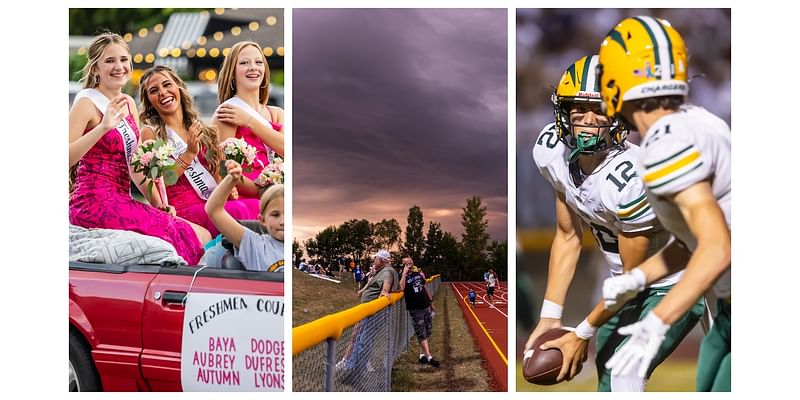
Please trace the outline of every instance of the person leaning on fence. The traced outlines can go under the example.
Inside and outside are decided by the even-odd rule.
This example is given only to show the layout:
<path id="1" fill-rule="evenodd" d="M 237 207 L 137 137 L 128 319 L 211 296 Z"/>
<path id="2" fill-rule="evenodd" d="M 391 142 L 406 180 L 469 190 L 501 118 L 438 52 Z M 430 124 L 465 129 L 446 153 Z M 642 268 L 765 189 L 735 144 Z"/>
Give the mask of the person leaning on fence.
<path id="1" fill-rule="evenodd" d="M 379 250 L 373 257 L 372 269 L 374 273 L 365 286 L 358 291 L 362 304 L 377 299 L 382 296 L 389 298 L 390 292 L 398 290 L 397 276 L 396 272 L 390 265 L 390 254 L 385 250 Z M 363 359 L 368 352 L 371 338 L 367 335 L 370 329 L 378 320 L 380 313 L 361 320 L 353 329 L 352 338 L 344 358 L 337 363 L 337 369 L 344 369 L 351 372 L 354 367 L 361 364 Z M 371 364 L 367 362 L 367 371 L 373 372 Z"/>
<path id="2" fill-rule="evenodd" d="M 425 286 L 425 280 L 424 276 L 418 268 L 413 265 L 413 260 L 409 257 L 404 257 L 402 275 L 399 281 L 400 288 L 404 293 L 406 308 L 411 316 L 414 332 L 420 344 L 420 348 L 422 352 L 419 356 L 419 362 L 423 364 L 429 364 L 436 368 L 440 366 L 439 362 L 432 357 L 429 347 L 429 343 L 428 339 L 432 333 L 432 319 L 435 308 L 431 294 Z"/>
<path id="3" fill-rule="evenodd" d="M 367 283 L 358 293 L 361 297 L 361 303 L 365 303 L 376 299 L 380 296 L 385 296 L 388 298 L 390 292 L 398 287 L 397 280 L 397 273 L 390 265 L 390 256 L 387 250 L 381 250 L 373 256 L 373 261 L 372 270 L 374 270 L 373 275 Z"/>

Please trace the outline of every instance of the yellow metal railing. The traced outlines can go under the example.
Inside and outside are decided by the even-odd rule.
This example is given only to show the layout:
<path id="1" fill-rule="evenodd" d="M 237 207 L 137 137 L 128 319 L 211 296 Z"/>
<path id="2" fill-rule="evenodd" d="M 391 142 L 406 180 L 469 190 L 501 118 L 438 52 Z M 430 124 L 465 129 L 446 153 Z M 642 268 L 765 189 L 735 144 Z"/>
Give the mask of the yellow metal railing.
<path id="1" fill-rule="evenodd" d="M 338 340 L 345 329 L 356 324 L 361 320 L 377 313 L 381 310 L 395 303 L 404 297 L 403 292 L 392 292 L 388 299 L 383 296 L 369 302 L 361 304 L 337 313 L 328 315 L 300 326 L 293 328 L 292 333 L 293 346 L 292 351 L 293 356 L 298 354 L 328 339 Z M 438 274 L 426 279 L 426 283 L 430 283 L 441 277 Z"/>

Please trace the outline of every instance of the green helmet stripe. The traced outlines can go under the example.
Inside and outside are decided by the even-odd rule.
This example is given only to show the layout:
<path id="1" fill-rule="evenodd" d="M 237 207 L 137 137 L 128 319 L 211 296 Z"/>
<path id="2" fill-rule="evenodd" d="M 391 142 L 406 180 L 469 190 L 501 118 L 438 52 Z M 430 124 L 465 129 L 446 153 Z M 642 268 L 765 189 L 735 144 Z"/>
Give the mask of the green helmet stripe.
<path id="1" fill-rule="evenodd" d="M 655 60 L 655 64 L 660 66 L 661 64 L 660 60 L 659 47 L 660 47 L 653 32 L 645 21 L 644 21 L 639 17 L 633 17 L 638 22 L 644 27 L 648 34 L 650 38 L 653 45 L 654 54 Z"/>
<path id="2" fill-rule="evenodd" d="M 663 33 L 664 37 L 665 37 L 667 42 L 668 54 L 670 55 L 670 59 L 672 59 L 673 49 L 671 40 L 665 28 L 664 27 L 662 22 L 657 19 L 655 19 L 659 28 Z M 671 64 L 670 66 L 670 70 L 671 78 L 675 78 L 675 69 Z"/>
<path id="3" fill-rule="evenodd" d="M 600 92 L 600 85 L 596 75 L 596 71 L 599 60 L 599 55 L 593 55 L 591 56 L 587 56 L 586 60 L 586 64 L 584 66 L 584 84 L 585 90 L 598 93 Z"/>
<path id="4" fill-rule="evenodd" d="M 581 81 L 580 91 L 585 91 L 590 90 L 595 91 L 592 89 L 588 89 L 586 86 L 589 80 L 589 67 L 591 63 L 591 57 L 585 57 L 584 62 Z"/>
<path id="5" fill-rule="evenodd" d="M 659 67 L 660 71 L 659 79 L 668 79 L 675 78 L 672 53 L 672 43 L 663 25 L 657 18 L 643 16 L 633 18 L 645 28 L 652 42 L 654 51 L 655 63 Z M 656 33 L 654 29 L 658 30 Z M 662 58 L 664 61 L 662 64 Z"/>
<path id="6" fill-rule="evenodd" d="M 571 64 L 573 65 L 570 65 L 567 71 L 569 73 L 571 80 L 574 86 L 576 83 L 576 75 L 575 64 Z"/>
<path id="7" fill-rule="evenodd" d="M 620 44 L 624 51 L 627 53 L 627 47 L 620 33 L 614 29 L 613 29 L 608 33 L 607 37 L 616 42 Z"/>

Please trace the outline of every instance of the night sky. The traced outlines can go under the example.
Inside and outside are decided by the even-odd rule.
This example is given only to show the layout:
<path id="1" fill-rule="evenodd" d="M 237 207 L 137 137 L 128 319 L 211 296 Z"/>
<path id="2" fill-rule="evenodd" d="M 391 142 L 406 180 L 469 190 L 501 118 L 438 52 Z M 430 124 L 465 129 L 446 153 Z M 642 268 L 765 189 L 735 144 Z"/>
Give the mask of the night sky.
<path id="1" fill-rule="evenodd" d="M 488 231 L 495 240 L 507 239 L 507 11 L 503 9 L 488 10 L 384 9 L 373 10 L 323 9 L 294 9 L 292 53 L 293 216 L 295 239 L 305 240 L 326 227 L 354 218 L 375 222 L 395 217 L 404 231 L 409 208 L 416 204 L 423 210 L 426 234 L 431 219 L 461 240 L 461 210 L 470 196 L 480 196 L 488 212 Z"/>

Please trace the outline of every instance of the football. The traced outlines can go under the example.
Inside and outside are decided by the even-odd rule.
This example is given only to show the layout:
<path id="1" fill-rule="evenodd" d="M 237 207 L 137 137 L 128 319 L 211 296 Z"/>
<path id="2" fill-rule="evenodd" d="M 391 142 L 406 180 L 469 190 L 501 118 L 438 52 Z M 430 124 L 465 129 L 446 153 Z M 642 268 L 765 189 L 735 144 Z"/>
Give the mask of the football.
<path id="1" fill-rule="evenodd" d="M 544 343 L 558 338 L 571 331 L 561 328 L 556 328 L 548 331 L 537 338 L 533 345 L 533 354 L 531 357 L 524 359 L 523 368 L 523 374 L 525 379 L 529 382 L 540 385 L 551 385 L 561 382 L 557 380 L 562 365 L 563 359 L 561 351 L 557 349 L 552 349 L 542 350 L 538 348 Z"/>

